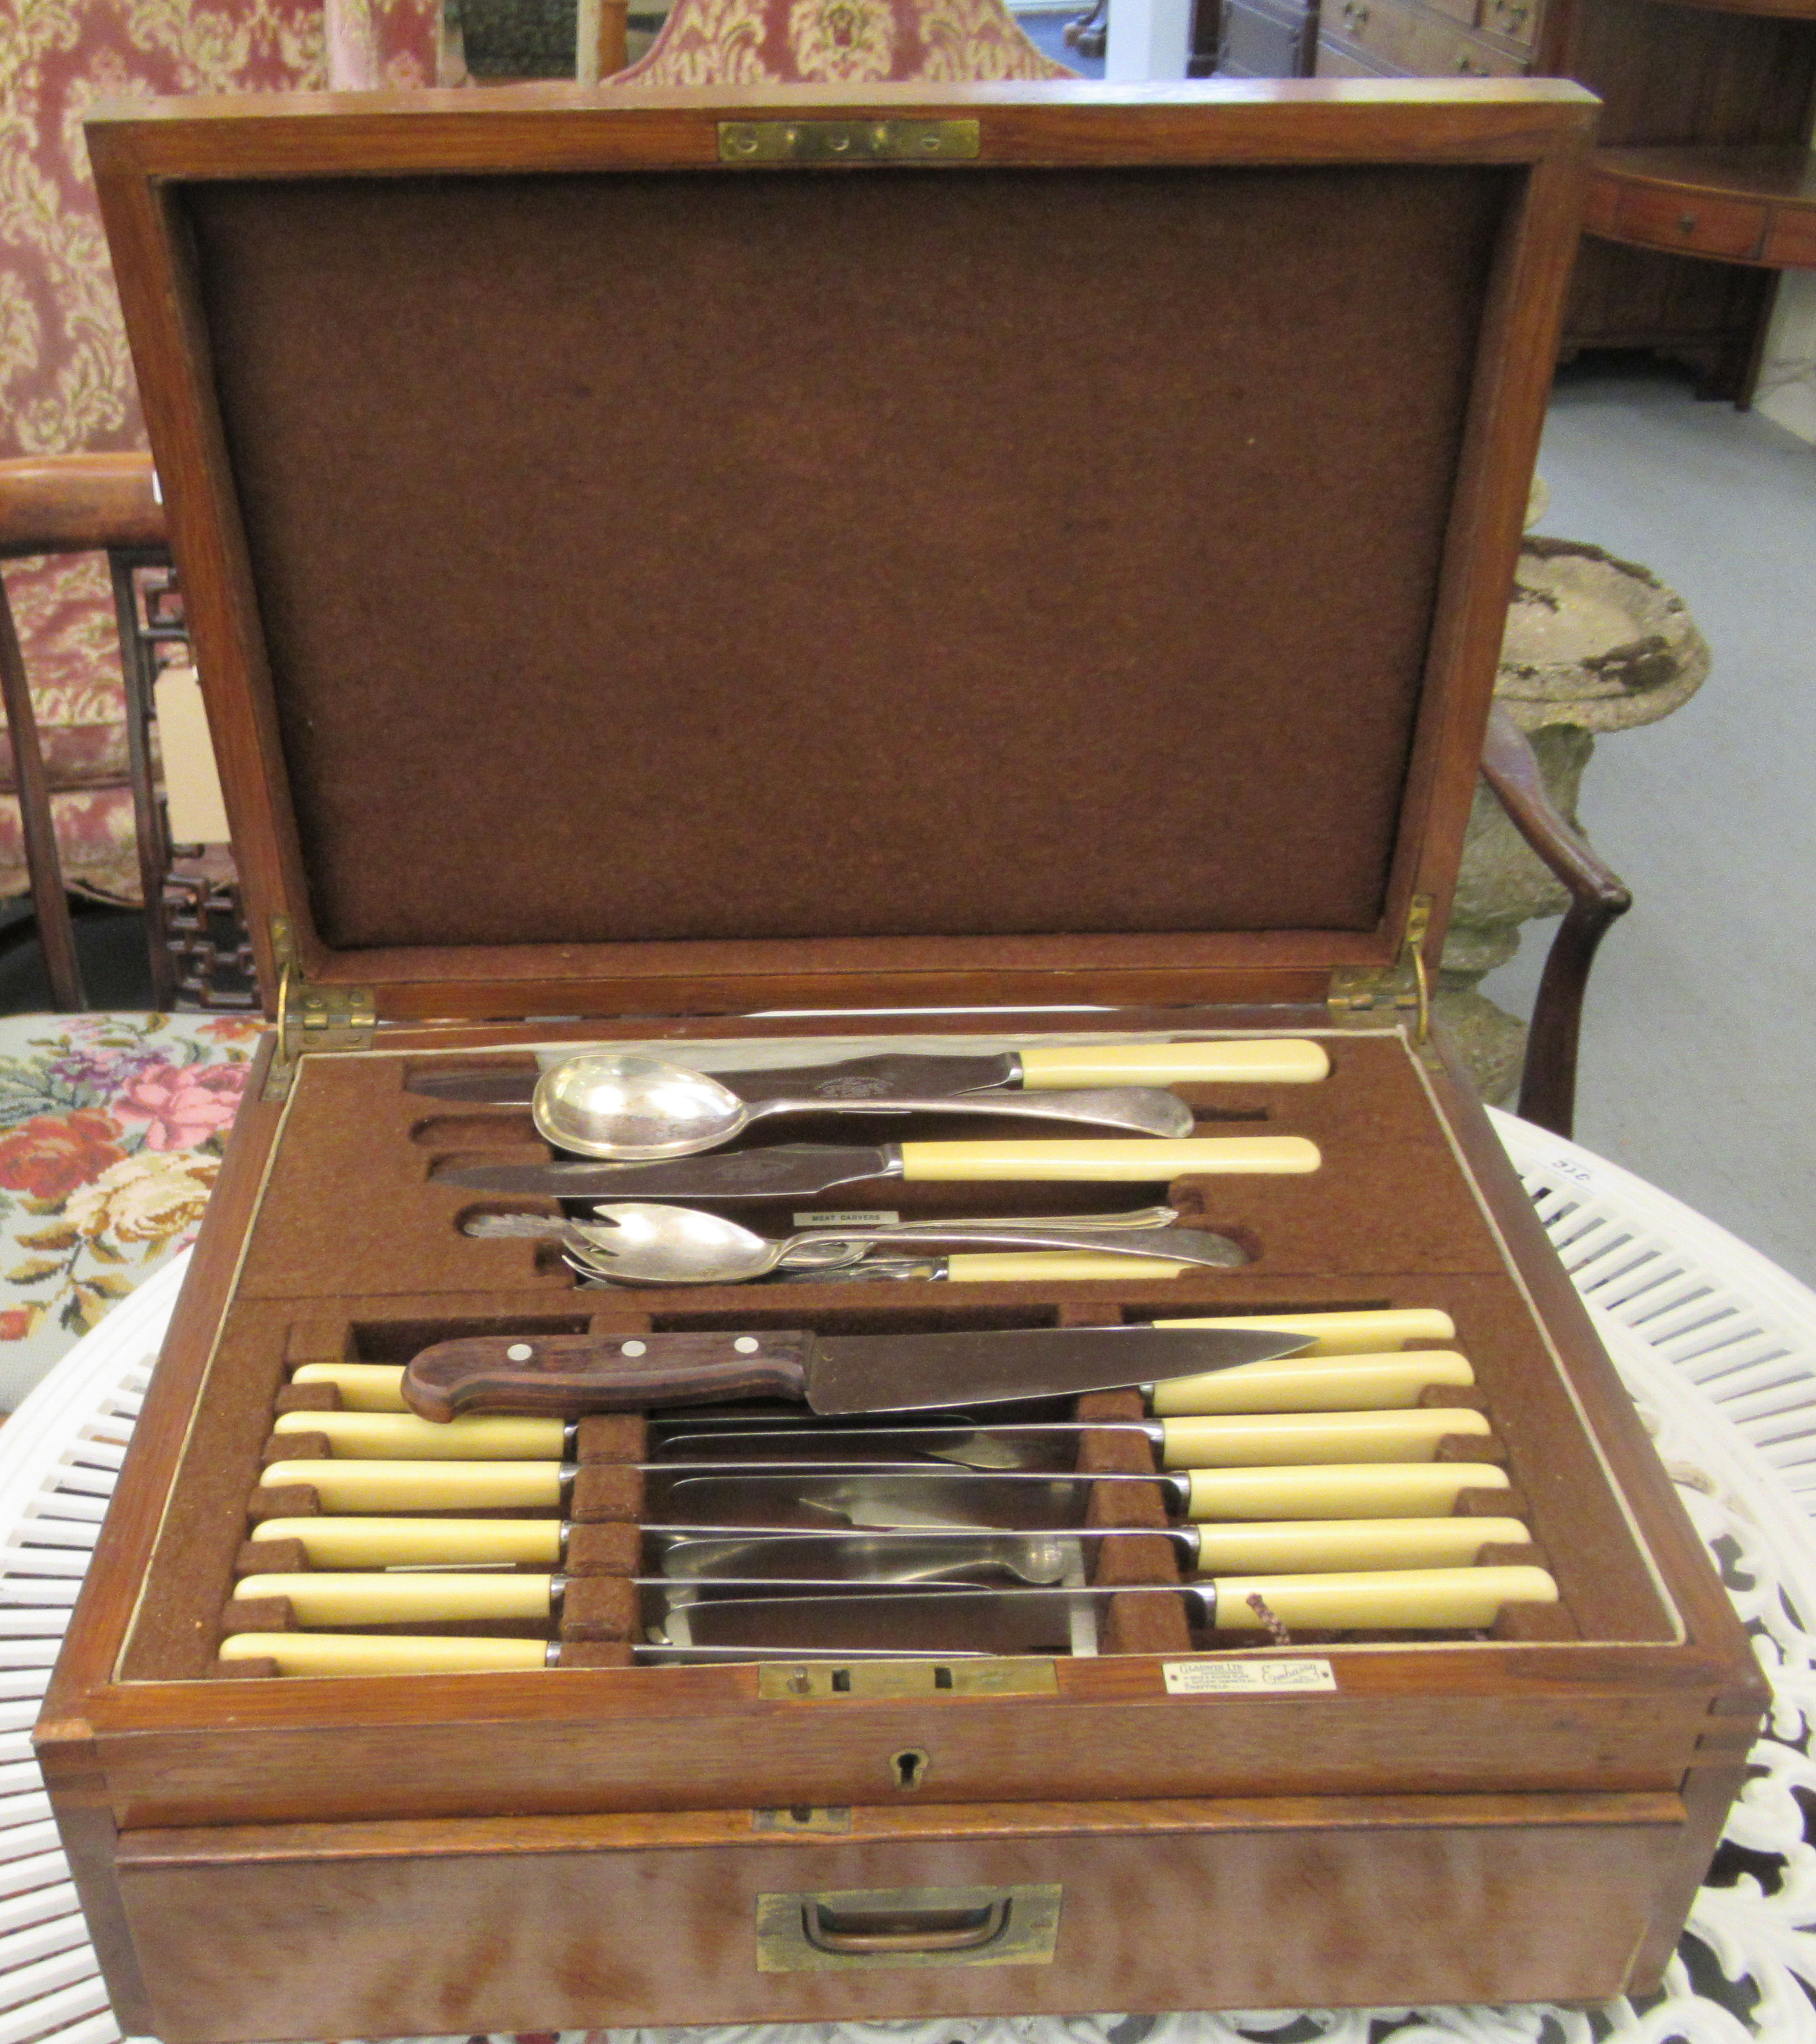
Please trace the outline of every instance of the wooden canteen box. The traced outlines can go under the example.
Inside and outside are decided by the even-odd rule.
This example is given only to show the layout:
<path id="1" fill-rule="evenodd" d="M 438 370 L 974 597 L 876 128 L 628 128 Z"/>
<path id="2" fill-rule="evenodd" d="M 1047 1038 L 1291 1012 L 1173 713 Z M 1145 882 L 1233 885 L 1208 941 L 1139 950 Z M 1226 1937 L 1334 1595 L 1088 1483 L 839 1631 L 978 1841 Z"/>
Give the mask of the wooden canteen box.
<path id="1" fill-rule="evenodd" d="M 1422 1031 L 1417 980 L 1437 955 L 1472 790 L 1573 237 L 1593 105 L 1569 85 L 934 87 L 664 94 L 552 90 L 156 104 L 103 110 L 89 134 L 274 1019 L 38 1732 L 40 1753 L 122 2027 L 172 2043 L 702 2023 L 1604 1996 L 1656 1981 L 1737 1786 L 1764 1693 L 1732 1612 L 1477 1105 Z M 1400 1306 L 1449 1314 L 1491 1431 L 1437 1447 L 1505 1473 L 1455 1508 L 1513 1511 L 1560 1594 L 1454 1634 L 1195 1635 L 1179 1597 L 1118 1596 L 1100 1651 L 984 1661 L 635 1665 L 629 1639 L 564 1630 L 561 1666 L 522 1672 L 297 1677 L 216 1659 L 263 1462 L 305 1362 L 392 1362 L 459 1335 L 807 1327 L 824 1333 L 1075 1325 Z M 1245 1247 L 1245 1267 L 1110 1281 L 581 1289 L 548 1243 L 465 1232 L 487 1201 L 438 1177 L 452 1162 L 546 1158 L 522 1108 L 451 1105 L 419 1086 L 450 1064 L 525 1073 L 577 1043 L 666 1044 L 676 1060 L 775 1062 L 830 1045 L 1312 1035 L 1329 1052 L 1324 1081 L 1186 1088 L 1203 1133 L 1310 1136 L 1323 1162 L 1304 1176 L 1187 1175 L 1148 1192 Z M 932 1212 L 1075 1209 L 1079 1186 L 847 1186 L 837 1204 Z M 592 1471 L 594 1544 L 637 1550 L 637 1478 Z M 1102 1583 L 1177 1581 L 1169 1543 L 1103 1543 Z M 1160 1491 L 1140 1484 L 1093 1504 L 1094 1524 L 1161 1525 Z M 1146 1446 L 1087 1431 L 1079 1469 L 1152 1472 Z M 644 1423 L 590 1424 L 583 1461 L 635 1463 Z M 1081 1402 L 1087 1420 L 1140 1410 L 1118 1392 Z"/>

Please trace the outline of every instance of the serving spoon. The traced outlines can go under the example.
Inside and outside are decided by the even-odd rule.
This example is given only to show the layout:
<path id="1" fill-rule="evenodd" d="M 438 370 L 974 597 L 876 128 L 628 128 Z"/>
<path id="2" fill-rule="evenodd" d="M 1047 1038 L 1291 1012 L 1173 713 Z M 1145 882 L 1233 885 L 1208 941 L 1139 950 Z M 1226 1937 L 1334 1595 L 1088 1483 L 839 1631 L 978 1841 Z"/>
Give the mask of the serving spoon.
<path id="1" fill-rule="evenodd" d="M 1175 1138 L 1189 1135 L 1195 1122 L 1191 1110 L 1173 1093 L 1156 1088 L 945 1096 L 927 1098 L 836 1100 L 779 1097 L 747 1102 L 710 1075 L 642 1056 L 606 1053 L 570 1059 L 541 1076 L 530 1104 L 537 1132 L 560 1150 L 591 1158 L 633 1163 L 689 1156 L 719 1147 L 761 1120 L 844 1114 L 897 1116 L 915 1114 L 979 1116 L 1110 1128 L 1137 1136 Z"/>
<path id="2" fill-rule="evenodd" d="M 1237 1244 L 1208 1231 L 1156 1225 L 1151 1216 L 1160 1209 L 1048 1222 L 927 1222 L 870 1226 L 848 1224 L 803 1230 L 779 1240 L 764 1237 L 720 1215 L 652 1203 L 617 1203 L 595 1208 L 608 1225 L 571 1225 L 564 1238 L 567 1257 L 576 1268 L 614 1281 L 649 1284 L 725 1284 L 763 1277 L 787 1262 L 836 1268 L 859 1258 L 867 1246 L 910 1240 L 952 1247 L 1096 1251 L 1217 1267 L 1237 1267 L 1248 1260 Z"/>

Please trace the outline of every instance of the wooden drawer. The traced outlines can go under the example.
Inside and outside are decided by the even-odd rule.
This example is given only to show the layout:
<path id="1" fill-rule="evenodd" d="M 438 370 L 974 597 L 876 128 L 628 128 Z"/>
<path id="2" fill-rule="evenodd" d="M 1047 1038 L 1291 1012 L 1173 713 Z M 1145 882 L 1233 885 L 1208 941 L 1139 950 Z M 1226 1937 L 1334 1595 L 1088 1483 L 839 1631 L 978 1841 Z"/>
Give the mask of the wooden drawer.
<path id="1" fill-rule="evenodd" d="M 1744 200 L 1715 198 L 1667 189 L 1629 186 L 1622 195 L 1615 232 L 1622 238 L 1700 256 L 1745 260 L 1757 257 L 1764 233 L 1768 209 L 1764 204 Z"/>
<path id="2" fill-rule="evenodd" d="M 1483 0 L 1478 25 L 1515 44 L 1529 48 L 1534 39 L 1539 17 L 1538 0 Z"/>
<path id="3" fill-rule="evenodd" d="M 1416 75 L 1447 76 L 1499 76 L 1521 75 L 1524 62 L 1464 32 L 1455 21 L 1405 0 L 1343 0 L 1323 14 L 1325 28 L 1338 43 L 1391 70 Z"/>
<path id="4" fill-rule="evenodd" d="M 1353 49 L 1335 42 L 1327 36 L 1321 36 L 1317 49 L 1315 66 L 1316 75 L 1322 77 L 1379 78 L 1393 75 L 1392 67 L 1372 60 Z"/>
<path id="5" fill-rule="evenodd" d="M 175 2044 L 229 2038 L 488 2032 L 650 2023 L 837 2020 L 1045 2011 L 1591 1999 L 1616 1994 L 1667 1891 L 1686 1813 L 1671 1795 L 1605 1795 L 1012 1805 L 821 1813 L 846 1834 L 761 1832 L 750 1812 L 254 1827 L 125 1834 L 118 1859 L 125 1919 L 146 1978 L 147 2002 L 121 2019 Z M 825 1949 L 879 1935 L 880 1952 Z"/>

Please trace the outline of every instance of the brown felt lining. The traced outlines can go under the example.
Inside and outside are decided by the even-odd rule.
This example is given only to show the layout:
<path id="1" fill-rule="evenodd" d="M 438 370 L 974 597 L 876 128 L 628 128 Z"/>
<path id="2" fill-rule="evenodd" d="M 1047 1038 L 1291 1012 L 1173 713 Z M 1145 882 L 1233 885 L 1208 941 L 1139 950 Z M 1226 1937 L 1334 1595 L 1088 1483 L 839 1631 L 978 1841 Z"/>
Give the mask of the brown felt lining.
<path id="1" fill-rule="evenodd" d="M 1614 1494 L 1484 1224 L 1399 1036 L 1361 1034 L 1329 1039 L 1333 1072 L 1321 1085 L 1241 1089 L 1275 1131 L 1303 1131 L 1323 1147 L 1325 1167 L 1310 1178 L 1183 1181 L 1172 1194 L 1217 1224 L 1248 1224 L 1263 1249 L 1250 1267 L 1168 1281 L 1067 1286 L 918 1285 L 583 1293 L 537 1265 L 533 1243 L 472 1242 L 454 1226 L 467 1199 L 427 1179 L 433 1154 L 412 1139 L 429 1104 L 404 1092 L 404 1056 L 306 1060 L 125 1658 L 129 1679 L 167 1678 L 205 1672 L 232 1580 L 275 1402 L 288 1371 L 308 1359 L 400 1361 L 429 1342 L 470 1333 L 806 1327 L 839 1333 L 1140 1321 L 1191 1314 L 1398 1304 L 1440 1306 L 1452 1313 L 1534 1535 L 1560 1579 L 1568 1627 L 1587 1639 L 1635 1639 L 1670 1635 Z M 590 1422 L 583 1449 L 588 1489 L 573 1516 L 607 1522 L 637 1518 L 636 1481 L 606 1465 L 636 1458 L 636 1428 Z M 1132 1450 L 1114 1436 L 1087 1437 L 1086 1465 L 1110 1468 Z M 1028 1205 L 1036 1187 L 967 1189 L 968 1203 Z M 1144 1637 L 1164 1619 L 1119 1611 L 1111 1640 Z M 1133 1201 L 1129 1188 L 1057 1188 L 1061 1201 Z M 1159 1493 L 1132 1495 L 1119 1509 L 1159 1514 Z M 1156 1556 L 1124 1561 L 1152 1581 Z M 913 1189 L 894 1186 L 887 1203 L 907 1207 Z M 1543 1636 L 1541 1613 L 1522 1623 Z"/>
<path id="2" fill-rule="evenodd" d="M 490 1151 L 472 1141 L 481 1111 L 455 1117 L 459 1147 L 446 1154 L 416 1137 L 424 1128 L 449 1121 L 436 1103 L 406 1091 L 407 1061 L 399 1056 L 306 1059 L 281 1145 L 251 1237 L 238 1296 L 297 1301 L 394 1293 L 440 1293 L 445 1317 L 464 1294 L 541 1292 L 546 1311 L 587 1316 L 621 1304 L 619 1295 L 575 1292 L 570 1272 L 533 1241 L 475 1239 L 460 1233 L 462 1216 L 479 1211 L 537 1210 L 535 1200 L 499 1200 L 443 1184 L 430 1175 L 444 1155 L 476 1162 L 539 1162 L 551 1155 L 540 1142 L 523 1143 L 521 1110 L 491 1111 L 505 1140 Z M 1201 1134 L 1303 1134 L 1320 1146 L 1322 1168 L 1306 1176 L 1195 1178 L 1175 1181 L 1172 1197 L 1188 1220 L 1242 1239 L 1254 1259 L 1245 1270 L 1205 1274 L 1147 1289 L 1155 1300 L 1240 1297 L 1252 1282 L 1299 1275 L 1490 1271 L 1500 1259 L 1405 1051 L 1392 1036 L 1332 1039 L 1333 1077 L 1319 1085 L 1182 1089 L 1217 1112 L 1256 1112 L 1256 1121 L 1207 1120 Z M 842 1187 L 830 1204 L 918 1213 L 1061 1212 L 1145 1204 L 1166 1187 L 914 1185 L 872 1180 Z M 735 1316 L 752 1307 L 748 1287 L 662 1294 L 657 1312 Z M 825 1208 L 827 1199 L 806 1198 L 738 1211 L 756 1229 L 786 1232 L 794 1210 Z M 937 1132 L 959 1137 L 1027 1134 L 1026 1128 L 971 1121 Z M 798 1132 L 849 1143 L 855 1132 L 848 1124 Z M 868 1132 L 888 1141 L 902 1132 L 886 1126 Z"/>
<path id="3" fill-rule="evenodd" d="M 1487 276 L 1516 170 L 1344 167 L 898 173 L 813 178 L 640 175 L 203 184 L 184 190 L 319 933 L 333 947 L 542 941 L 1374 928 L 1380 918 Z"/>

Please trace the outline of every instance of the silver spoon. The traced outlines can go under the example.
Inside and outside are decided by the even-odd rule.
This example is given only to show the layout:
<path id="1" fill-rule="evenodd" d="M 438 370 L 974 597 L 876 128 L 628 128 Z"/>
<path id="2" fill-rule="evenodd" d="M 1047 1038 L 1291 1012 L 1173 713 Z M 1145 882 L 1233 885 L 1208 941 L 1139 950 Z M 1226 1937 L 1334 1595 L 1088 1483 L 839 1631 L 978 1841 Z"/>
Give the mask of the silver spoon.
<path id="1" fill-rule="evenodd" d="M 1174 1094 L 1160 1089 L 1133 1088 L 875 1100 L 769 1099 L 747 1103 L 711 1076 L 641 1056 L 603 1053 L 571 1058 L 544 1073 L 535 1087 L 531 1110 L 537 1132 L 554 1147 L 579 1155 L 621 1162 L 647 1162 L 699 1154 L 728 1143 L 756 1122 L 780 1118 L 855 1113 L 869 1116 L 925 1114 L 982 1116 L 1111 1128 L 1131 1135 L 1175 1138 L 1191 1133 L 1191 1110 Z"/>
<path id="2" fill-rule="evenodd" d="M 1245 1260 L 1234 1244 L 1201 1231 L 1150 1227 L 1129 1228 L 1125 1215 L 1114 1217 L 1119 1226 L 1077 1228 L 1059 1223 L 969 1222 L 867 1227 L 849 1225 L 806 1230 L 779 1240 L 765 1238 L 721 1216 L 680 1207 L 628 1202 L 598 1208 L 610 1227 L 578 1226 L 564 1237 L 568 1257 L 577 1267 L 617 1282 L 654 1284 L 733 1284 L 764 1276 L 803 1253 L 819 1262 L 823 1244 L 855 1249 L 876 1243 L 898 1244 L 903 1236 L 950 1247 L 1095 1251 L 1221 1267 Z"/>

